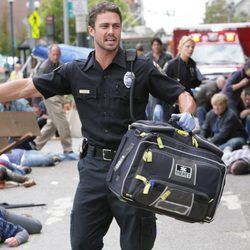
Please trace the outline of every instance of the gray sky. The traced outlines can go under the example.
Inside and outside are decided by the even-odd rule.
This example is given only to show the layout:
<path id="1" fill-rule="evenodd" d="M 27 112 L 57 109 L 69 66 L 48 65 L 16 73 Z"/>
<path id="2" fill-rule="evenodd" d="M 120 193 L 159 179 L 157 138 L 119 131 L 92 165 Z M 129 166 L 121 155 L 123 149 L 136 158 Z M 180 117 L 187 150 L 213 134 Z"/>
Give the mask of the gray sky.
<path id="1" fill-rule="evenodd" d="M 175 26 L 181 26 L 196 25 L 203 22 L 203 20 L 205 13 L 205 4 L 206 0 L 147 0 L 143 0 L 144 8 L 144 17 L 146 22 L 146 26 L 151 27 L 155 31 L 161 28 L 163 28 L 167 31 L 171 32 Z"/>

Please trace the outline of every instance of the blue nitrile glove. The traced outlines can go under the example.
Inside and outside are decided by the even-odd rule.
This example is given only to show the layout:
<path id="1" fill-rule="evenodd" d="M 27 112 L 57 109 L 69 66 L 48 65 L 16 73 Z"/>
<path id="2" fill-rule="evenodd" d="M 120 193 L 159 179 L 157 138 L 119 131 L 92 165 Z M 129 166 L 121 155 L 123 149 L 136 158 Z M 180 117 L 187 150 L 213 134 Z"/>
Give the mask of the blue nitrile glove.
<path id="1" fill-rule="evenodd" d="M 176 121 L 179 126 L 183 128 L 183 130 L 188 131 L 186 132 L 191 132 L 195 127 L 195 120 L 194 118 L 190 113 L 186 112 L 185 113 L 177 114 L 172 114 L 171 117 L 174 121 Z"/>

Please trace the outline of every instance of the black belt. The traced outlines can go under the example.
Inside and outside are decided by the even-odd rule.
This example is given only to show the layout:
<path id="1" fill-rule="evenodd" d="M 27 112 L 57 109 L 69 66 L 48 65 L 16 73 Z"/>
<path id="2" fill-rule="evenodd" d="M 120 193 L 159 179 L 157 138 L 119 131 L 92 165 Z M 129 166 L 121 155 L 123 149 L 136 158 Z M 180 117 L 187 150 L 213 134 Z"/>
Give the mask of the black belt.
<path id="1" fill-rule="evenodd" d="M 112 161 L 114 157 L 116 152 L 115 150 L 102 148 L 91 145 L 88 144 L 87 154 L 92 156 L 95 157 L 101 158 L 106 161 Z"/>

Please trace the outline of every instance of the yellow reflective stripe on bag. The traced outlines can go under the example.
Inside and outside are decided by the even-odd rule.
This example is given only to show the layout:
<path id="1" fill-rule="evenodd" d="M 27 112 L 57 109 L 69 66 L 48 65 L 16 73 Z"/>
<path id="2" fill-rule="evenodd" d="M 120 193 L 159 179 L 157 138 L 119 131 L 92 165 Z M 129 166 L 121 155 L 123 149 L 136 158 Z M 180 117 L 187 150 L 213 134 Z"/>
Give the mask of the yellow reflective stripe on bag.
<path id="1" fill-rule="evenodd" d="M 151 187 L 151 184 L 149 183 L 147 183 L 144 188 L 143 193 L 144 194 L 148 194 Z"/>
<path id="2" fill-rule="evenodd" d="M 180 135 L 186 137 L 190 135 L 189 133 L 183 130 L 176 129 L 175 131 Z M 191 137 L 192 141 L 192 145 L 196 148 L 198 148 L 199 144 L 198 146 L 198 141 L 193 136 Z"/>
<path id="3" fill-rule="evenodd" d="M 183 130 L 178 129 L 174 130 L 180 135 L 185 137 L 189 136 L 189 133 Z"/>
<path id="4" fill-rule="evenodd" d="M 162 140 L 160 136 L 157 136 L 157 142 L 158 146 L 160 149 L 164 148 L 164 146 Z"/>
<path id="5" fill-rule="evenodd" d="M 198 148 L 199 144 L 198 146 L 198 141 L 196 140 L 197 139 L 192 136 L 192 145 L 197 148 Z"/>
<path id="6" fill-rule="evenodd" d="M 171 193 L 171 191 L 167 190 L 167 191 L 163 193 L 160 197 L 162 200 L 166 200 Z"/>
<path id="7" fill-rule="evenodd" d="M 140 180 L 145 184 L 145 186 L 143 190 L 143 194 L 148 194 L 151 186 L 151 183 L 149 182 L 148 181 L 145 177 L 140 175 L 137 175 L 136 174 L 135 179 Z"/>
<path id="8" fill-rule="evenodd" d="M 146 162 L 150 162 L 148 163 L 152 162 L 152 156 L 153 158 L 152 153 L 149 149 L 148 151 L 145 151 L 143 155 L 143 161 Z"/>

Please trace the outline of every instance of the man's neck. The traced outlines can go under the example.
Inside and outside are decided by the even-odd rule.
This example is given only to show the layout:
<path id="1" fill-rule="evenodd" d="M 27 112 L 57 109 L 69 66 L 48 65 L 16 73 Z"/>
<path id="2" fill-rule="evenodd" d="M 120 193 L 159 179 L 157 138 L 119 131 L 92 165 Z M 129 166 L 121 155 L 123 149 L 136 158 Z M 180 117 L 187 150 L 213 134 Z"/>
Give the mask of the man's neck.
<path id="1" fill-rule="evenodd" d="M 107 68 L 112 62 L 118 50 L 118 49 L 114 51 L 109 51 L 105 52 L 101 51 L 95 51 L 95 57 L 98 62 L 103 70 Z"/>
<path id="2" fill-rule="evenodd" d="M 161 52 L 153 52 L 152 54 L 154 59 L 156 59 L 158 61 L 161 55 Z"/>
<path id="3" fill-rule="evenodd" d="M 60 62 L 56 62 L 56 63 L 49 59 L 50 64 L 54 66 L 59 66 Z"/>

